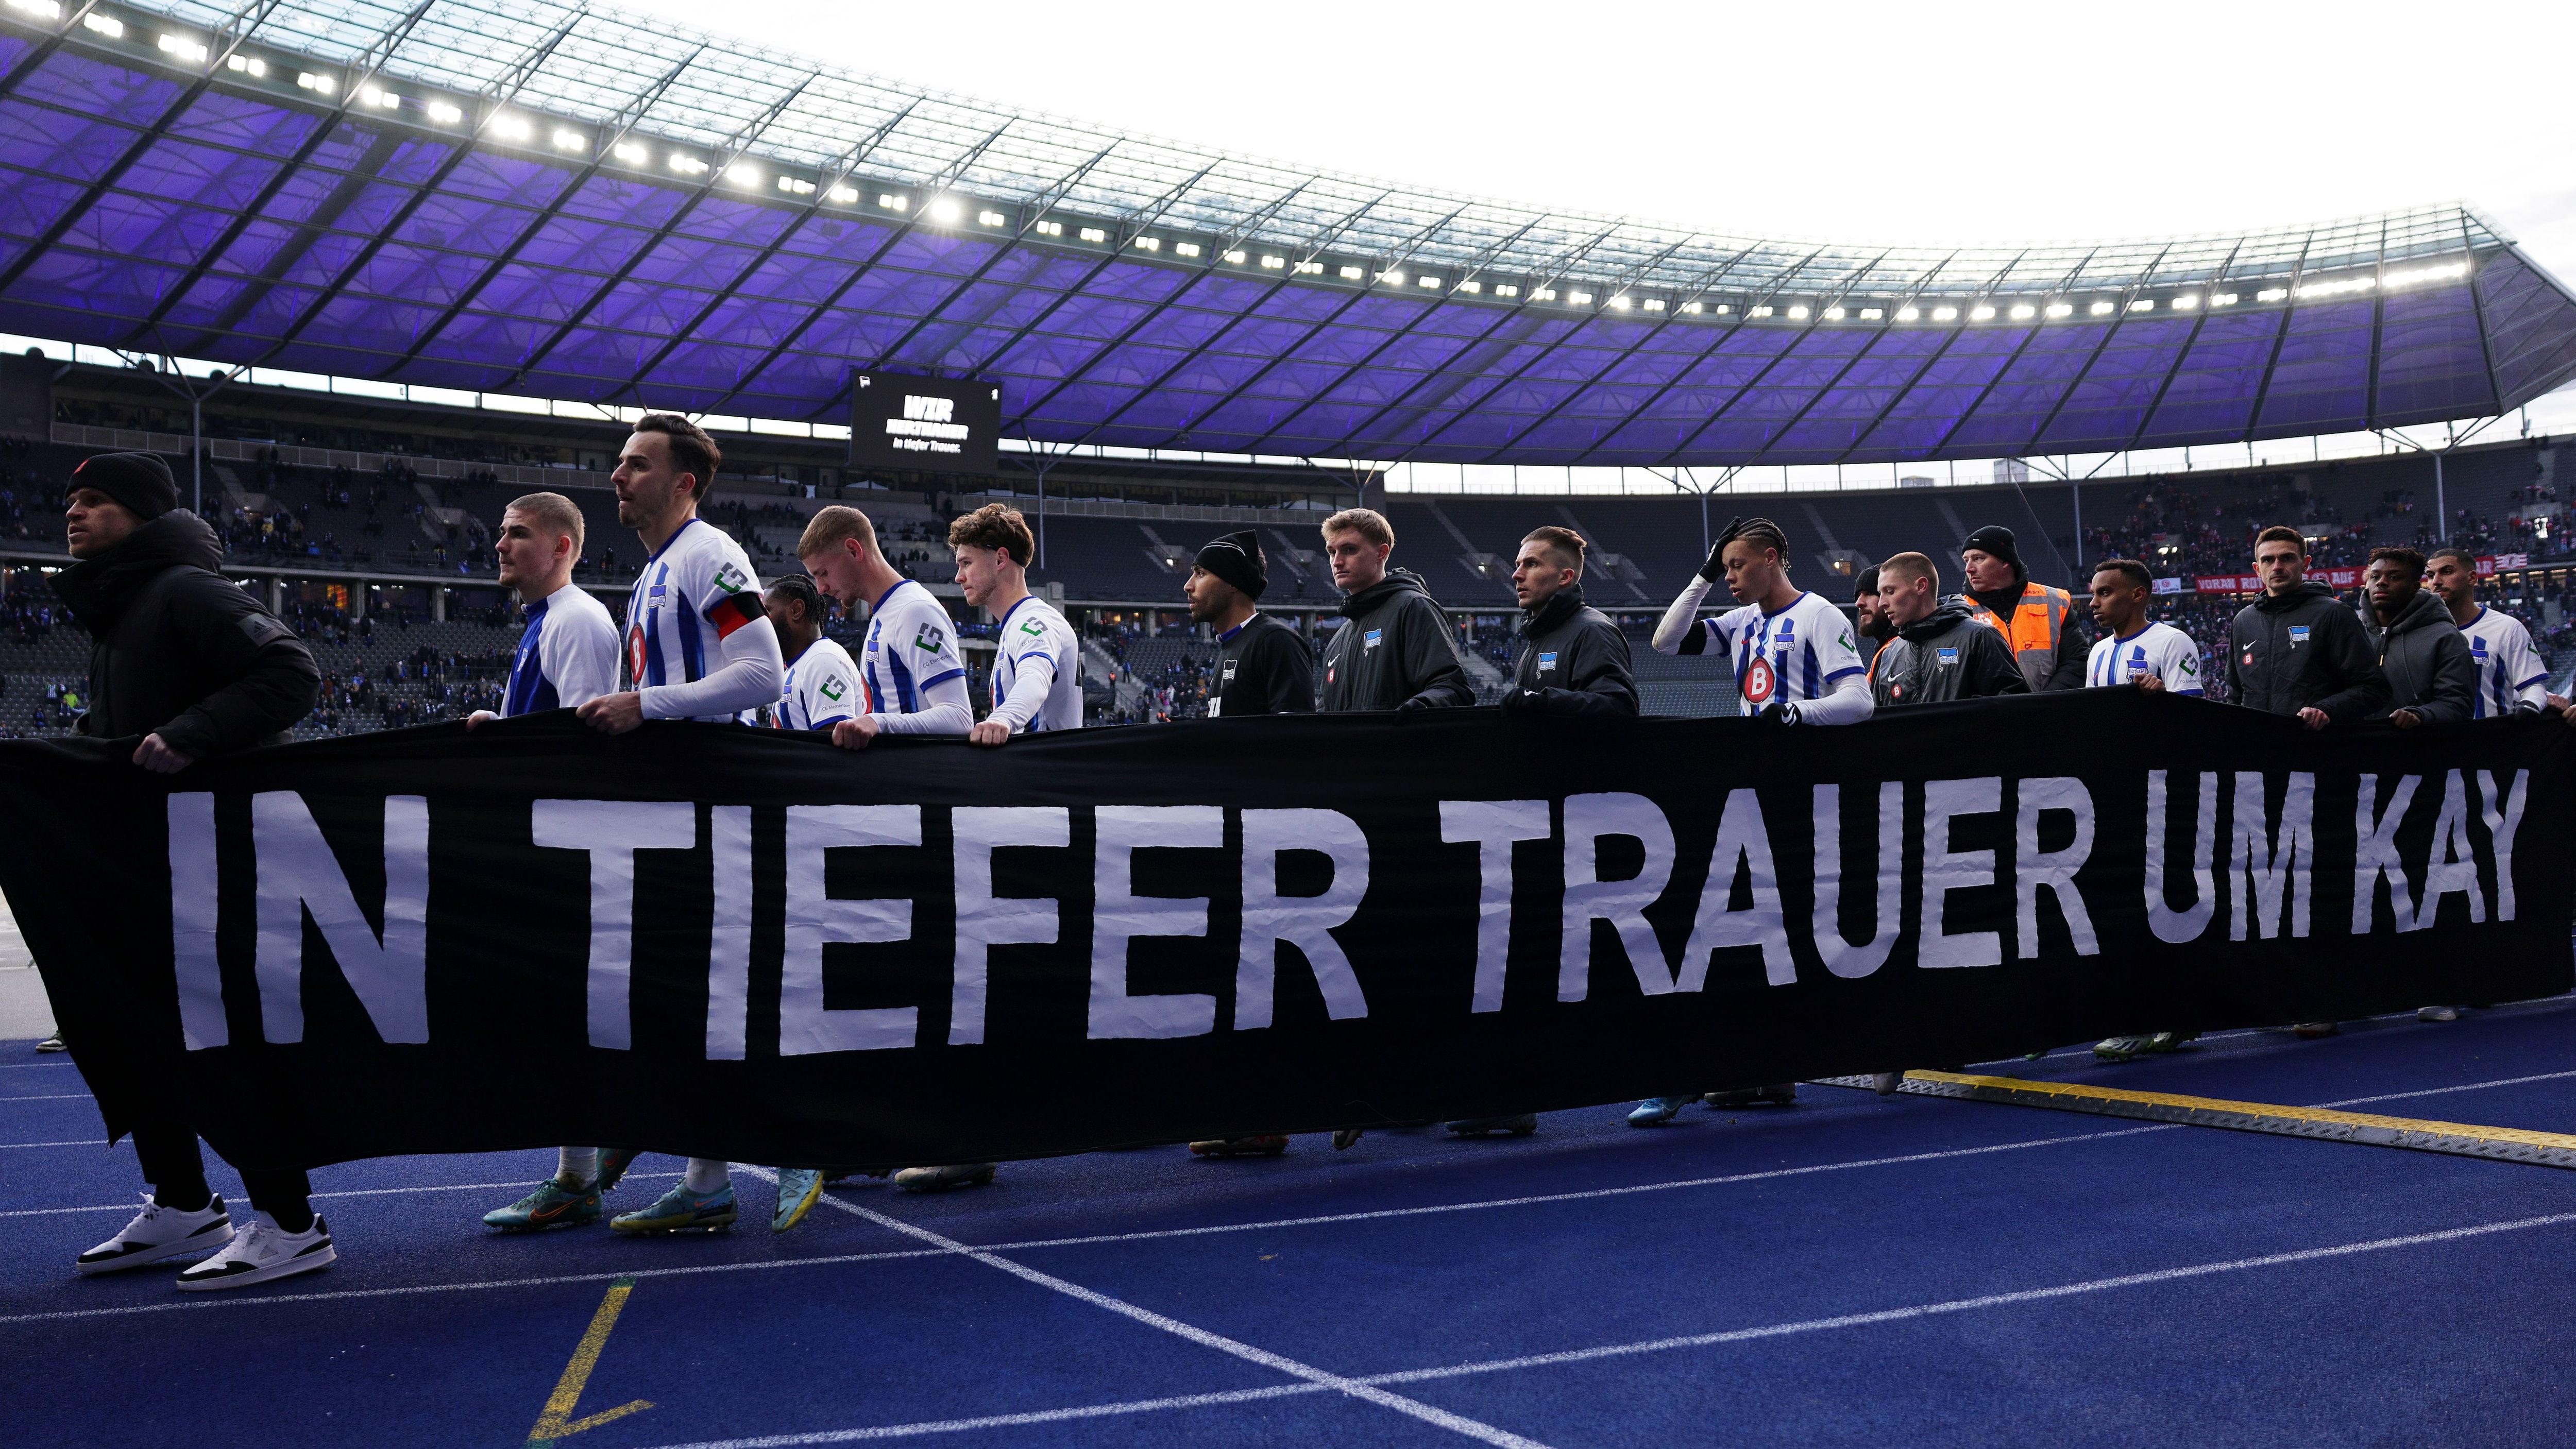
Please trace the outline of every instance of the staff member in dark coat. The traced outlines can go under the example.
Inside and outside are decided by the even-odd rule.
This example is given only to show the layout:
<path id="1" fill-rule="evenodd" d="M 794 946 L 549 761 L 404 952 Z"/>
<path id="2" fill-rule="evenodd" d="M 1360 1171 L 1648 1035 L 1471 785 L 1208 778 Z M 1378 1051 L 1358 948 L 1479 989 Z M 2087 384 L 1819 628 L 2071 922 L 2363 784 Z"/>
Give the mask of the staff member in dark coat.
<path id="1" fill-rule="evenodd" d="M 2237 613 L 2231 623 L 2227 667 L 2230 700 L 2245 707 L 2296 718 L 2310 729 L 2378 717 L 2389 708 L 2388 684 L 2376 660 L 2376 653 L 2356 614 L 2324 586 L 2303 580 L 2308 561 L 2304 537 L 2293 527 L 2275 525 L 2258 533 L 2254 563 L 2267 592 Z"/>
<path id="2" fill-rule="evenodd" d="M 1348 595 L 1338 611 L 1347 620 L 1326 647 L 1320 709 L 1329 713 L 1376 710 L 1413 710 L 1472 705 L 1475 700 L 1449 619 L 1415 573 L 1386 566 L 1395 538 L 1390 524 L 1374 510 L 1354 508 L 1334 514 L 1320 526 L 1335 584 Z"/>
<path id="3" fill-rule="evenodd" d="M 2382 546 L 2373 550 L 2363 579 L 2369 602 L 2359 616 L 2390 689 L 2390 721 L 2404 729 L 2423 723 L 2466 721 L 2472 717 L 2478 686 L 2478 667 L 2444 600 L 2422 588 L 2426 558 L 2414 549 Z"/>
<path id="4" fill-rule="evenodd" d="M 1287 623 L 1257 611 L 1256 604 L 1267 588 L 1266 558 L 1253 531 L 1242 529 L 1204 544 L 1184 585 L 1192 620 L 1216 630 L 1222 648 L 1217 684 L 1208 702 L 1209 718 L 1315 712 L 1313 657 L 1304 639 Z"/>
<path id="5" fill-rule="evenodd" d="M 2001 634 L 1976 618 L 1967 603 L 1939 601 L 1937 567 L 1922 553 L 1902 553 L 1878 565 L 1878 581 L 1887 619 L 1896 631 L 1872 661 L 1870 677 L 1876 707 L 1883 707 L 2030 693 L 2028 681 Z"/>
<path id="6" fill-rule="evenodd" d="M 1615 624 L 1585 602 L 1580 582 L 1587 546 L 1583 538 L 1571 529 L 1550 525 L 1535 530 L 1522 541 L 1515 565 L 1514 589 L 1523 611 L 1522 642 L 1515 667 L 1515 688 L 1500 701 L 1506 714 L 1636 716 L 1639 712 L 1628 640 Z"/>
<path id="7" fill-rule="evenodd" d="M 321 679 L 313 656 L 286 626 L 220 573 L 221 547 L 211 527 L 178 505 L 170 469 L 155 454 L 125 453 L 92 456 L 77 467 L 68 483 L 65 510 L 68 549 L 80 561 L 55 579 L 55 588 L 73 617 L 92 637 L 91 706 L 80 727 L 87 736 L 116 739 L 141 736 L 131 761 L 147 770 L 174 774 L 201 758 L 284 741 L 285 731 L 312 708 Z M 308 1206 L 309 1183 L 302 1169 L 241 1171 L 256 1213 L 238 1232 L 207 1184 L 196 1136 L 179 1102 L 163 1100 L 136 1114 L 130 1125 L 143 1174 L 155 1187 L 148 1205 L 121 1232 L 77 1258 L 79 1272 L 99 1273 L 214 1252 L 179 1276 L 184 1290 L 241 1286 L 323 1267 L 335 1258 L 327 1226 Z"/>

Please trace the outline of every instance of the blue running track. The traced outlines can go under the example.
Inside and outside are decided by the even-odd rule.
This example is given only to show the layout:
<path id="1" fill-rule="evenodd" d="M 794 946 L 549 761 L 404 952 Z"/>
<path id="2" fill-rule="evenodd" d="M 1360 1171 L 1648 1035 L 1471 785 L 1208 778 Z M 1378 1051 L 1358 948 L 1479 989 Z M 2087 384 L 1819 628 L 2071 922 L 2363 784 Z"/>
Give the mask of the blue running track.
<path id="1" fill-rule="evenodd" d="M 338 1166 L 314 1174 L 342 1259 L 329 1271 L 225 1295 L 180 1295 L 171 1266 L 82 1281 L 71 1259 L 123 1223 L 139 1189 L 130 1148 L 99 1146 L 100 1122 L 70 1065 L 0 1042 L 0 1371 L 13 1441 L 47 1445 L 526 1445 L 615 1280 L 635 1281 L 569 1419 L 644 1400 L 652 1405 L 561 1439 L 582 1449 L 920 1440 L 941 1445 L 1994 1445 L 2568 1443 L 2576 1430 L 2576 1174 L 2542 1167 L 1807 1085 L 1794 1106 L 1688 1111 L 1666 1128 L 1629 1129 L 1622 1104 L 1546 1116 L 1533 1139 L 1453 1140 L 1433 1131 L 1375 1132 L 1346 1153 L 1304 1136 L 1280 1159 L 1195 1160 L 1177 1147 L 1005 1165 L 995 1186 L 921 1198 L 861 1179 L 834 1189 L 793 1234 L 767 1234 L 768 1183 L 738 1170 L 745 1222 L 731 1233 L 628 1242 L 599 1227 L 497 1238 L 477 1220 L 552 1170 L 551 1152 L 403 1159 Z M 2277 1032 L 2228 1033 L 2174 1056 L 2109 1067 L 2081 1047 L 1984 1071 L 2511 1127 L 2576 1131 L 2576 998 L 2472 1011 L 2450 1026 L 2384 1018 L 2311 1043 Z M 609 1201 L 612 1212 L 650 1202 L 680 1163 L 647 1156 Z"/>

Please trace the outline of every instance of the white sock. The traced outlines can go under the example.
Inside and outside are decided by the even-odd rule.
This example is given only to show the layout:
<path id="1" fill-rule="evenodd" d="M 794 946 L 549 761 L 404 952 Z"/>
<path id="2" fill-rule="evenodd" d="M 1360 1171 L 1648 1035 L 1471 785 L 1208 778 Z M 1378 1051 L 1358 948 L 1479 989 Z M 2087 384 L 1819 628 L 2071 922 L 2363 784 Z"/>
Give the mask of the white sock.
<path id="1" fill-rule="evenodd" d="M 690 1192 L 704 1195 L 729 1185 L 730 1180 L 728 1162 L 720 1159 L 689 1158 L 684 1183 Z"/>
<path id="2" fill-rule="evenodd" d="M 561 1147 L 559 1151 L 558 1181 L 573 1187 L 583 1187 L 595 1182 L 598 1174 L 599 1149 L 595 1147 Z"/>

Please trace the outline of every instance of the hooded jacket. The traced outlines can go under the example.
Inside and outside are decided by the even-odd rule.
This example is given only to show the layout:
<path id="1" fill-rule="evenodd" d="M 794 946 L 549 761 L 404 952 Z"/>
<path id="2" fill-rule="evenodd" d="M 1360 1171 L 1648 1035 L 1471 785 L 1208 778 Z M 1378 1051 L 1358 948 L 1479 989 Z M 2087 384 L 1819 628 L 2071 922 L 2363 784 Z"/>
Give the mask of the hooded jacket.
<path id="1" fill-rule="evenodd" d="M 2390 693 L 2387 710 L 2410 709 L 2426 722 L 2445 723 L 2473 718 L 2479 675 L 2466 638 L 2452 619 L 2446 606 L 2430 590 L 2419 589 L 2395 619 L 2383 627 L 2378 623 L 2375 608 L 2366 602 L 2357 614 L 2375 650 Z"/>
<path id="2" fill-rule="evenodd" d="M 1232 633 L 1220 636 L 1221 650 L 1218 679 L 1210 700 L 1209 717 L 1236 718 L 1266 714 L 1314 712 L 1313 655 L 1306 641 L 1293 627 L 1271 615 L 1256 612 Z"/>
<path id="3" fill-rule="evenodd" d="M 1954 599 L 1913 623 L 1900 628 L 1896 637 L 1883 644 L 1870 669 L 1875 706 L 1880 707 L 2029 693 L 2029 684 L 2001 634 L 1976 618 L 1967 605 Z"/>
<path id="4" fill-rule="evenodd" d="M 1579 584 L 1559 590 L 1523 619 L 1522 642 L 1515 669 L 1515 687 L 1524 695 L 1520 705 L 1542 713 L 1567 715 L 1636 716 L 1640 710 L 1631 670 L 1631 649 L 1625 634 L 1606 616 L 1587 605 Z"/>
<path id="5" fill-rule="evenodd" d="M 2323 584 L 2305 582 L 2281 595 L 2264 595 L 2238 612 L 2231 624 L 2226 670 L 2231 701 L 2276 715 L 2293 715 L 2306 706 L 2319 708 L 2336 724 L 2383 716 L 2390 707 L 2388 685 L 2377 663 L 2376 652 L 2356 613 Z"/>
<path id="6" fill-rule="evenodd" d="M 214 531 L 191 512 L 179 509 L 145 522 L 119 544 L 56 575 L 53 586 L 74 618 L 92 637 L 91 706 L 81 723 L 82 734 L 109 739 L 158 733 L 169 747 L 195 759 L 284 741 L 284 732 L 309 712 L 319 692 L 320 671 L 306 646 L 258 601 L 218 572 L 222 553 Z"/>
<path id="7" fill-rule="evenodd" d="M 1318 706 L 1325 713 L 1397 709 L 1413 698 L 1435 707 L 1470 706 L 1475 700 L 1448 619 L 1414 572 L 1393 568 L 1379 582 L 1350 594 L 1336 611 L 1349 621 L 1335 632 L 1324 654 L 1325 675 Z"/>

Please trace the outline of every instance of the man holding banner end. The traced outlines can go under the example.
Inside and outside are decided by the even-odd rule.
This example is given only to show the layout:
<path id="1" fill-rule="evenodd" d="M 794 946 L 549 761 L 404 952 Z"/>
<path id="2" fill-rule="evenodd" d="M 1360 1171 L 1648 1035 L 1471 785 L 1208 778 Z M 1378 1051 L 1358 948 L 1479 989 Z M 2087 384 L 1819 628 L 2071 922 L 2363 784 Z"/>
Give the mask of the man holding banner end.
<path id="1" fill-rule="evenodd" d="M 2389 708 L 2389 689 L 2358 616 L 2326 586 L 2304 580 L 2308 561 L 2304 538 L 2293 526 L 2273 525 L 2257 534 L 2254 565 L 2266 592 L 2237 613 L 2231 623 L 2227 671 L 2230 700 L 2245 707 L 2294 718 L 2311 731 L 2380 716 Z"/>

